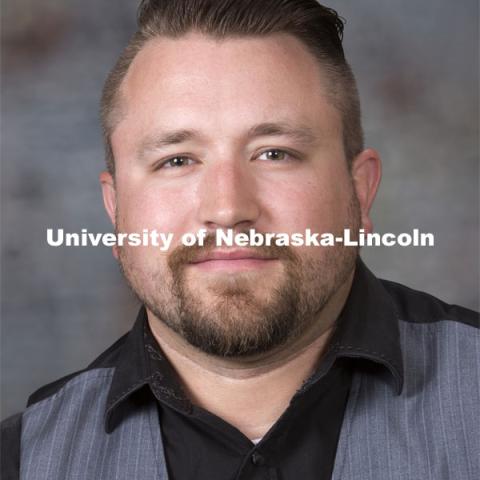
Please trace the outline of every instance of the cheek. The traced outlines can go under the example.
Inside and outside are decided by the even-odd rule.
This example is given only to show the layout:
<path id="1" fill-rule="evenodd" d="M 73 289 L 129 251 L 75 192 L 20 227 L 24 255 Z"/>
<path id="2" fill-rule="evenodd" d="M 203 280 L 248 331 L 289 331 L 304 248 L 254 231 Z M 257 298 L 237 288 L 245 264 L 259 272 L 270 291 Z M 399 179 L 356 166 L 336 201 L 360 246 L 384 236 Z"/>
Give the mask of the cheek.
<path id="1" fill-rule="evenodd" d="M 145 182 L 140 186 L 130 186 L 124 189 L 118 199 L 118 216 L 120 225 L 124 230 L 133 231 L 142 231 L 143 229 L 156 230 L 163 233 L 172 233 L 176 234 L 185 229 L 188 223 L 187 214 L 188 210 L 187 206 L 193 204 L 188 191 L 178 191 L 178 189 L 166 188 L 160 188 L 152 182 Z"/>
<path id="2" fill-rule="evenodd" d="M 276 231 L 283 231 L 287 233 L 303 232 L 308 228 L 316 232 L 325 232 L 336 231 L 339 226 L 343 226 L 348 215 L 348 208 L 351 196 L 351 189 L 349 181 L 344 178 L 340 179 L 334 176 L 310 174 L 304 178 L 298 178 L 293 181 L 285 182 L 271 189 L 269 197 L 264 200 L 269 209 Z"/>

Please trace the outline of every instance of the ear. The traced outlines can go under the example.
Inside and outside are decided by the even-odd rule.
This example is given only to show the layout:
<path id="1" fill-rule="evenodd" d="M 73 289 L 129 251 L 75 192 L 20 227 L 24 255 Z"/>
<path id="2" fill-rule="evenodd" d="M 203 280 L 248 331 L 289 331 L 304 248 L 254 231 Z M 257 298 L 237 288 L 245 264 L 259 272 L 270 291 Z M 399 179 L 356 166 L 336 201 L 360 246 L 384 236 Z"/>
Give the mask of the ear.
<path id="1" fill-rule="evenodd" d="M 364 150 L 352 160 L 351 173 L 354 186 L 361 210 L 361 219 L 362 227 L 368 233 L 372 232 L 373 225 L 369 215 L 381 178 L 381 160 L 378 153 L 373 149 L 368 148 Z"/>
<path id="2" fill-rule="evenodd" d="M 102 171 L 99 176 L 99 180 L 101 185 L 104 204 L 105 208 L 110 219 L 114 227 L 116 227 L 116 204 L 117 206 L 116 192 L 114 180 L 111 174 L 106 171 Z M 118 257 L 117 247 L 112 247 L 112 252 L 115 258 L 119 258 Z"/>
<path id="3" fill-rule="evenodd" d="M 102 171 L 99 176 L 99 180 L 101 185 L 104 204 L 105 208 L 110 219 L 113 225 L 115 226 L 116 199 L 116 192 L 115 187 L 114 180 L 111 174 L 106 171 Z"/>

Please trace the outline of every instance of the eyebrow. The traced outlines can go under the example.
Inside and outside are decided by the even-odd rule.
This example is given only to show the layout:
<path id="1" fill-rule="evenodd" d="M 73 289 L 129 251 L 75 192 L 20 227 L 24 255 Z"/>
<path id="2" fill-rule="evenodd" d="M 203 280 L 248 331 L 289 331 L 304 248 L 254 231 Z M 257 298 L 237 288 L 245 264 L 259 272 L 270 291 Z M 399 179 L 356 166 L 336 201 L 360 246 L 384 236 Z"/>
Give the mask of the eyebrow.
<path id="1" fill-rule="evenodd" d="M 313 143 L 318 139 L 311 128 L 304 126 L 294 126 L 287 122 L 279 122 L 277 123 L 263 123 L 256 125 L 249 130 L 248 137 L 253 138 L 264 136 L 286 136 L 302 143 L 308 144 Z"/>
<path id="2" fill-rule="evenodd" d="M 272 136 L 284 136 L 289 137 L 303 144 L 312 144 L 318 139 L 311 128 L 304 126 L 295 126 L 287 122 L 264 122 L 256 125 L 250 128 L 246 136 L 249 139 Z M 137 152 L 139 157 L 143 157 L 146 153 L 193 140 L 201 139 L 205 137 L 197 130 L 193 129 L 182 129 L 180 130 L 168 131 L 150 135 L 143 139 L 138 148 Z"/>
<path id="3" fill-rule="evenodd" d="M 195 130 L 183 129 L 184 130 L 179 130 L 167 132 L 163 132 L 159 134 L 150 135 L 144 138 L 137 149 L 137 153 L 139 157 L 143 157 L 146 153 L 164 148 L 173 145 L 177 145 L 201 136 L 200 132 Z"/>

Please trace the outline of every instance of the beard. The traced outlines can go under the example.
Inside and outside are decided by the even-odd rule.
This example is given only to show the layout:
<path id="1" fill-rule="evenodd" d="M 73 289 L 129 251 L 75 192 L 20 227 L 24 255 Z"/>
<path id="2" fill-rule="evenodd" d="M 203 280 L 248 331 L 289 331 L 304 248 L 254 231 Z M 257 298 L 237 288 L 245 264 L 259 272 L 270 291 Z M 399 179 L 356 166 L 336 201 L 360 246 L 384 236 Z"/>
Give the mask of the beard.
<path id="1" fill-rule="evenodd" d="M 265 273 L 237 272 L 231 275 L 225 274 L 201 283 L 194 290 L 187 266 L 215 248 L 215 236 L 208 235 L 203 246 L 178 246 L 167 256 L 167 267 L 153 264 L 151 257 L 146 264 L 138 261 L 131 247 L 118 247 L 118 258 L 121 269 L 132 290 L 151 313 L 191 345 L 210 355 L 227 358 L 243 358 L 265 354 L 301 336 L 303 331 L 314 323 L 335 292 L 344 284 L 354 270 L 359 248 L 340 245 L 310 248 L 323 248 L 322 255 L 300 255 L 290 247 L 271 246 L 249 247 L 249 251 L 254 251 L 264 259 L 277 259 L 281 265 L 280 272 L 276 272 L 267 278 Z M 360 214 L 357 198 L 353 195 L 349 207 L 346 225 L 356 236 L 360 226 Z"/>

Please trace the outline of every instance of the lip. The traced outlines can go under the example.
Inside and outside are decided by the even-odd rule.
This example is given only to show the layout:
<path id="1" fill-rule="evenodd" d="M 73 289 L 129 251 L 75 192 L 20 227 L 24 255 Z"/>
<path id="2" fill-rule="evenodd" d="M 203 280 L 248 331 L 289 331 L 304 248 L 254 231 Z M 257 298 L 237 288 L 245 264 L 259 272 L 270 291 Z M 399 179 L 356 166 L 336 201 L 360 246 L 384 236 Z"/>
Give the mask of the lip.
<path id="1" fill-rule="evenodd" d="M 267 260 L 272 260 L 272 258 L 264 256 L 253 250 L 242 249 L 240 250 L 217 250 L 219 249 L 208 252 L 202 255 L 196 260 L 190 263 L 196 264 L 208 261 L 232 260 L 244 260 L 248 259 Z"/>
<path id="2" fill-rule="evenodd" d="M 204 270 L 231 270 L 240 271 L 261 268 L 271 263 L 272 261 L 277 260 L 276 258 L 266 257 L 255 251 L 242 249 L 244 250 L 214 250 L 204 254 L 189 264 Z"/>

